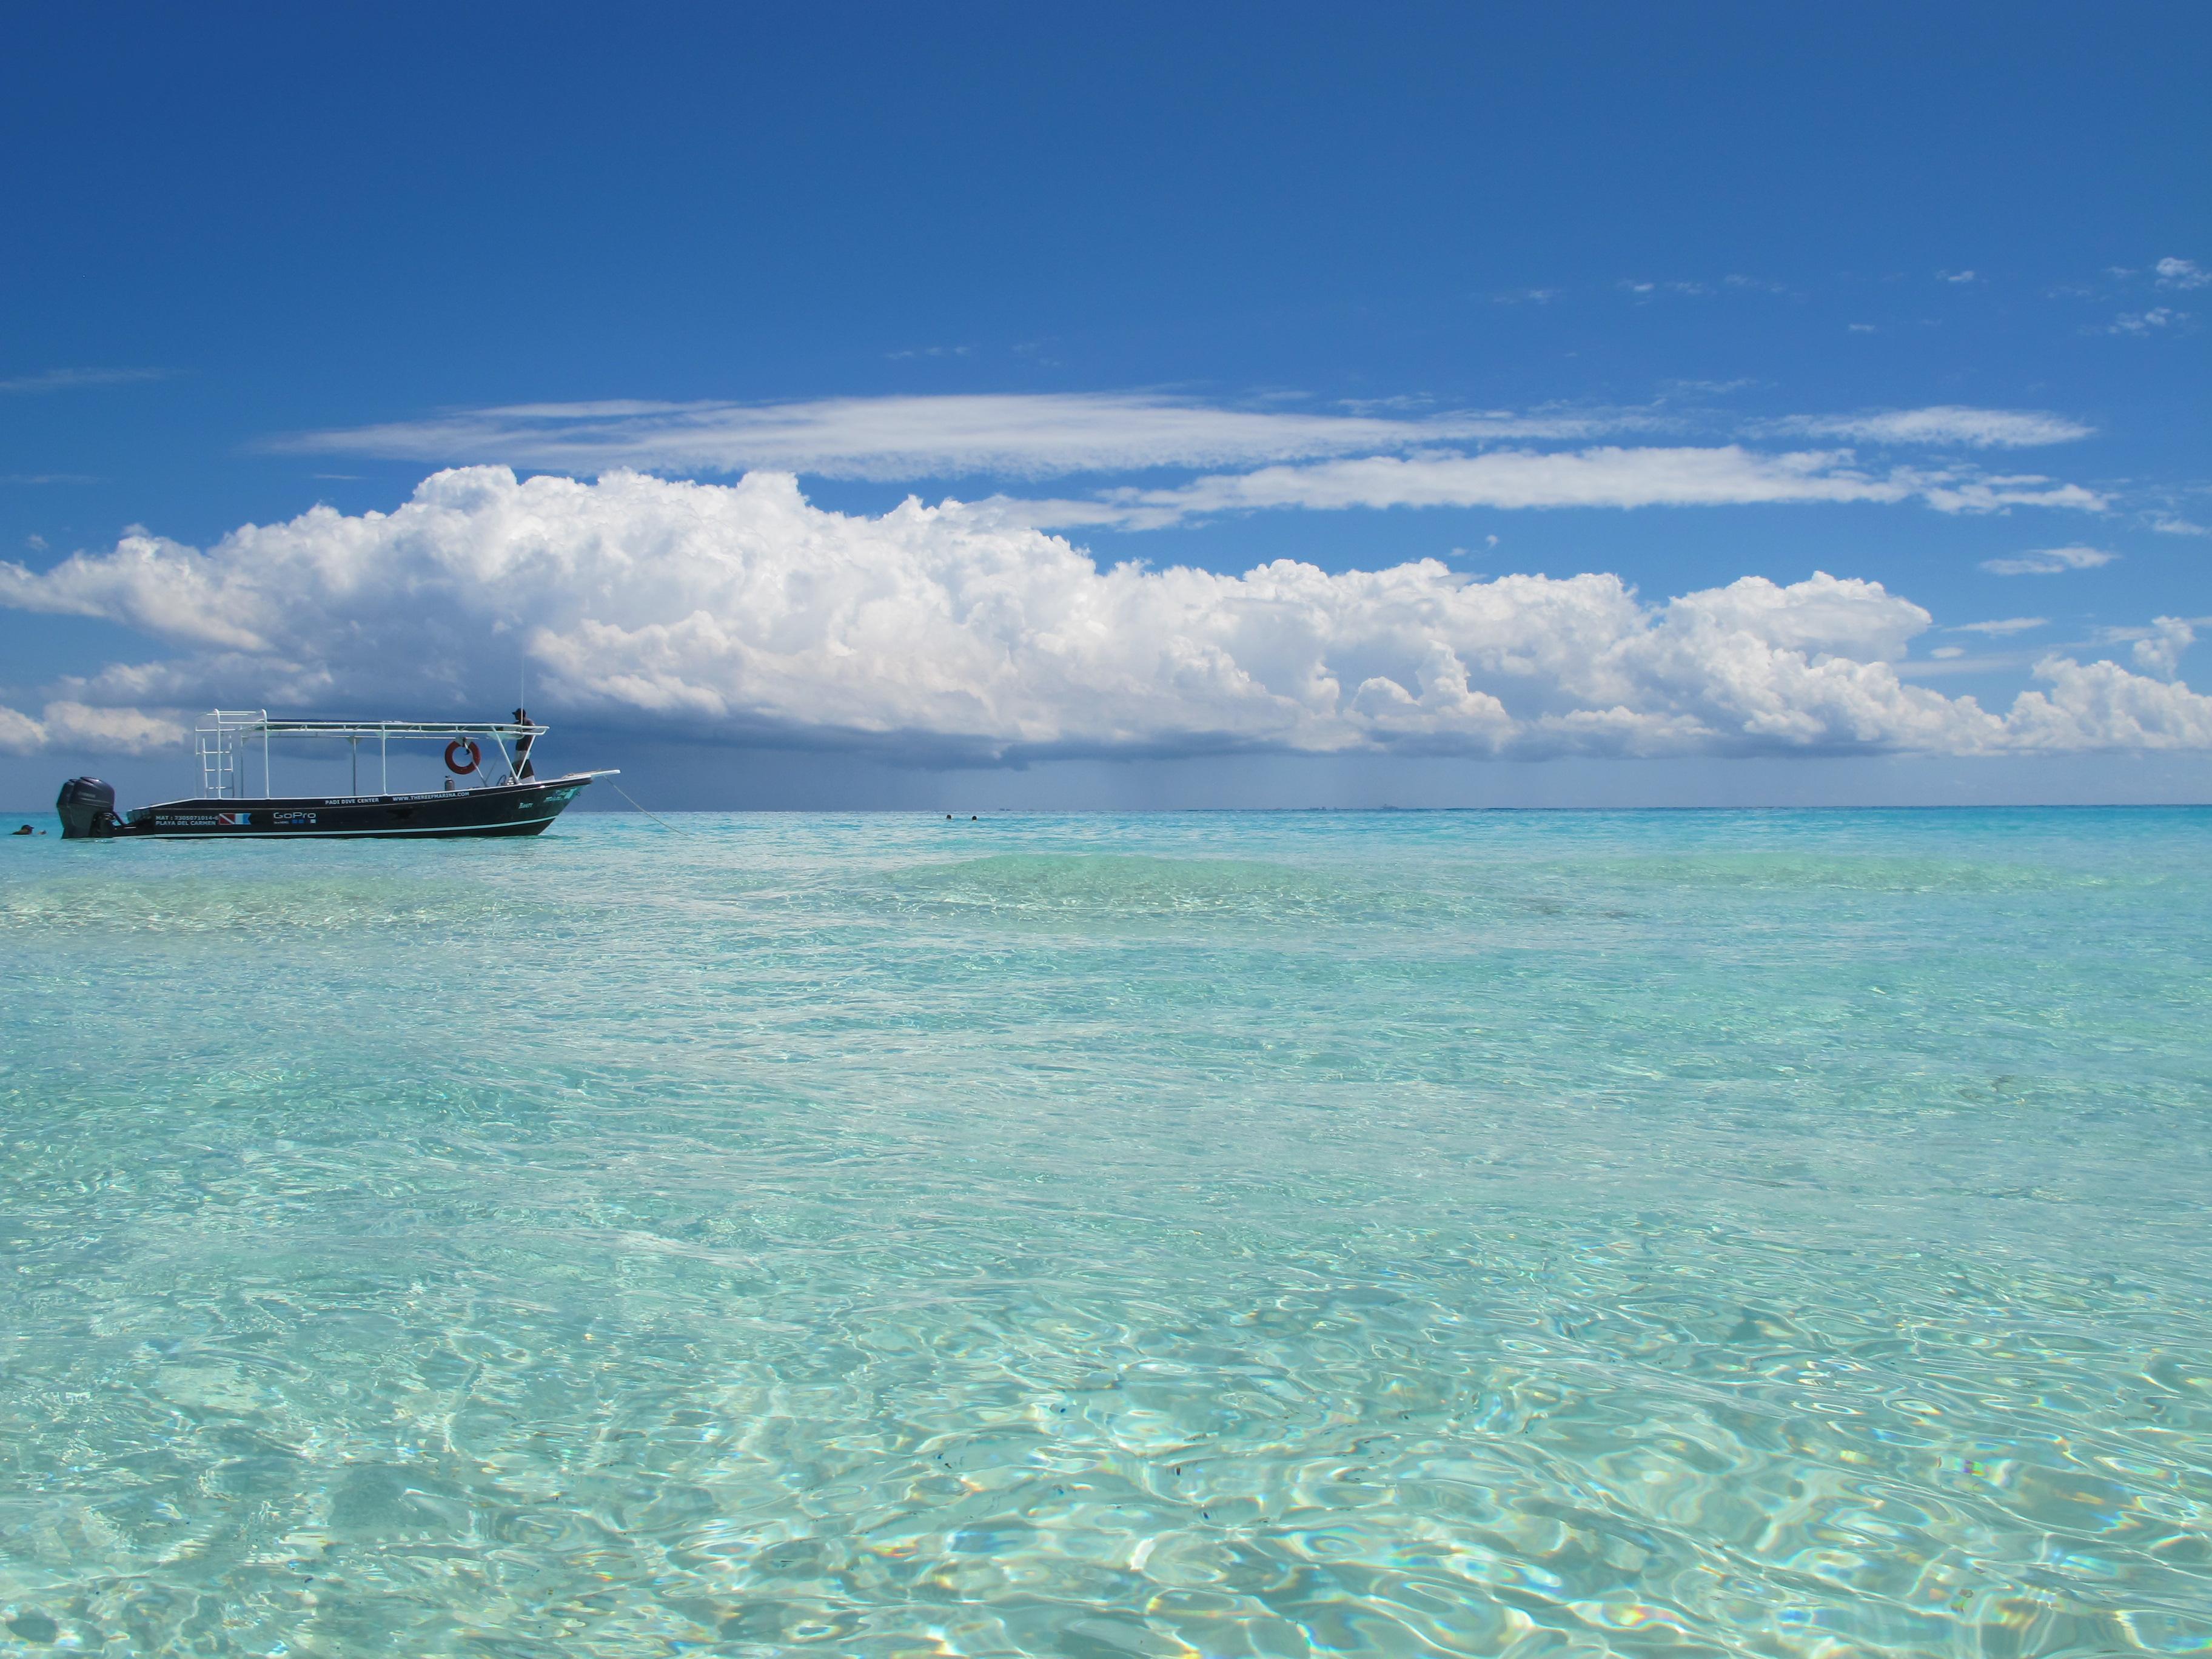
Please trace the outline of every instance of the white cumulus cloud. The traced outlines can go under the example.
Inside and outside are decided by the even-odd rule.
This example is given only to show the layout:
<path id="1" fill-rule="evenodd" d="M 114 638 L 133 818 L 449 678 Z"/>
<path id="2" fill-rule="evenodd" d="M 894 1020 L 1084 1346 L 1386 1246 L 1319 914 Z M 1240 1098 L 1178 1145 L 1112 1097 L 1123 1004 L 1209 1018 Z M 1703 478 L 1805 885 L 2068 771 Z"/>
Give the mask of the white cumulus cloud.
<path id="1" fill-rule="evenodd" d="M 2005 721 L 2015 748 L 2051 750 L 2093 749 L 2203 749 L 2212 746 L 2212 701 L 2182 684 L 2134 674 L 2107 660 L 2086 664 L 2054 656 L 2039 663 L 2036 672 L 2051 690 L 2022 692 Z"/>
<path id="2" fill-rule="evenodd" d="M 2157 282 L 2160 287 L 2184 289 L 2200 288 L 2212 283 L 2212 271 L 2206 270 L 2192 260 L 2173 257 L 2160 258 L 2154 266 Z"/>
<path id="3" fill-rule="evenodd" d="M 2037 668 L 2044 684 L 2002 715 L 1901 680 L 1897 668 L 1931 618 L 1876 582 L 1820 574 L 1786 586 L 1761 578 L 1648 601 L 1613 574 L 1474 578 L 1434 561 L 1334 574 L 1286 558 L 1235 575 L 1126 564 L 1103 569 L 1082 550 L 1010 518 L 1001 503 L 908 503 L 875 518 L 817 509 L 788 474 L 756 473 L 725 486 L 616 472 L 592 483 L 481 466 L 435 474 L 391 514 L 316 509 L 287 523 L 242 527 L 204 551 L 144 533 L 38 572 L 0 562 L 0 605 L 122 621 L 167 642 L 171 653 L 54 686 L 35 741 L 98 714 L 122 730 L 208 704 L 434 714 L 498 706 L 525 652 L 541 713 L 733 741 L 858 744 L 922 763 L 1065 754 L 1139 755 L 1249 749 L 1507 755 L 2203 746 L 2212 741 L 2212 702 L 2177 684 L 2054 656 Z"/>
<path id="4" fill-rule="evenodd" d="M 49 748 L 107 753 L 142 754 L 180 742 L 185 728 L 173 718 L 127 707 L 95 707 L 67 699 L 46 702 L 37 719 L 0 705 L 0 752 L 30 754 Z"/>
<path id="5" fill-rule="evenodd" d="M 46 745 L 46 730 L 42 722 L 0 704 L 0 752 L 25 754 L 36 752 Z"/>
<path id="6" fill-rule="evenodd" d="M 2208 619 L 2160 616 L 2145 628 L 2107 628 L 2100 630 L 2097 636 L 2100 643 L 2130 643 L 2133 660 L 2142 669 L 2170 680 L 2179 672 L 2180 657 L 2196 640 L 2195 625 Z"/>
<path id="7" fill-rule="evenodd" d="M 1994 619 L 1959 625 L 1950 631 L 1975 633 L 1993 636 L 2006 636 L 2049 625 L 2047 618 L 2037 617 Z"/>

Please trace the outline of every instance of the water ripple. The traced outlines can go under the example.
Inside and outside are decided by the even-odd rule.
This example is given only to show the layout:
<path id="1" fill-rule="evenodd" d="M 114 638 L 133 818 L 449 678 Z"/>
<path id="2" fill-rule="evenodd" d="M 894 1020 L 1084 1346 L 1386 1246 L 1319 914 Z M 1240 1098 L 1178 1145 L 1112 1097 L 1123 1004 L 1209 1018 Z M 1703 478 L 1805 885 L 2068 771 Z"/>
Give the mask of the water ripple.
<path id="1" fill-rule="evenodd" d="M 696 819 L 683 838 L 605 818 L 516 848 L 13 848 L 0 863 L 0 1127 L 9 1181 L 0 1244 L 0 1651 L 514 1655 L 1535 1653 L 2041 1656 L 2212 1651 L 2212 1101 L 2203 816 L 2166 813 Z"/>

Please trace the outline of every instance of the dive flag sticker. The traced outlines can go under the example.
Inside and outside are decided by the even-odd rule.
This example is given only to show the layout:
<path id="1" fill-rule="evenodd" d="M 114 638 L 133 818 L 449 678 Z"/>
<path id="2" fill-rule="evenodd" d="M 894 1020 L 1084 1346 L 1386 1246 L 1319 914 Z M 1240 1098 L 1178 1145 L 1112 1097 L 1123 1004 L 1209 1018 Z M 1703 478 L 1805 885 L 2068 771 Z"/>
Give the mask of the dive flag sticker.
<path id="1" fill-rule="evenodd" d="M 250 825 L 251 814 L 247 811 L 221 812 L 216 815 L 217 823 L 222 825 L 232 827 L 246 827 Z"/>

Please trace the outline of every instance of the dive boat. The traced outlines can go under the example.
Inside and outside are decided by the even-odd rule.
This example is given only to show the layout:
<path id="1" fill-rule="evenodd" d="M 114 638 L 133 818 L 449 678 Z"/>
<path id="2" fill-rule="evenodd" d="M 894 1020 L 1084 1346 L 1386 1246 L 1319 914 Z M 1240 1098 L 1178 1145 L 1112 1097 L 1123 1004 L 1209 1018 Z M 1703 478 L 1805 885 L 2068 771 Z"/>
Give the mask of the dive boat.
<path id="1" fill-rule="evenodd" d="M 548 731 L 518 707 L 511 721 L 484 723 L 270 720 L 265 711 L 212 711 L 195 729 L 195 750 L 203 783 L 198 796 L 117 813 L 112 787 L 93 777 L 73 778 L 63 786 L 57 803 L 64 839 L 105 839 L 148 836 L 179 838 L 441 837 L 538 835 L 594 778 L 618 775 L 610 769 L 540 779 L 532 761 L 532 746 Z M 270 785 L 271 739 L 343 739 L 353 754 L 354 792 L 345 795 L 278 797 Z M 389 793 L 390 744 L 407 741 L 443 741 L 448 775 L 440 791 Z M 359 790 L 360 747 L 364 740 L 375 741 L 380 770 L 378 793 Z M 245 796 L 246 769 L 255 738 L 259 740 L 263 790 L 258 797 Z M 488 738 L 501 763 L 497 769 L 486 764 L 483 740 Z"/>

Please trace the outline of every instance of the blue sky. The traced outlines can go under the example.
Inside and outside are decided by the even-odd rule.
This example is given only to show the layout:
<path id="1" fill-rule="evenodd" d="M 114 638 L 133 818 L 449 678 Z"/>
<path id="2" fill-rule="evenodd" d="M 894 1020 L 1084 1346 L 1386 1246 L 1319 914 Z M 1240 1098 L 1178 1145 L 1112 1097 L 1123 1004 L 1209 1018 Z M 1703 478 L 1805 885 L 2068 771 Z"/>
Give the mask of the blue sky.
<path id="1" fill-rule="evenodd" d="M 140 799 L 183 786 L 178 726 L 216 697 L 306 713 L 455 714 L 502 702 L 524 658 L 568 760 L 628 765 L 671 802 L 859 805 L 2204 798 L 2212 720 L 2188 682 L 2211 603 L 2206 379 L 2212 245 L 2201 76 L 2212 28 L 2203 7 L 1503 8 L 738 10 L 57 9 L 18 18 L 1 71 L 11 257 L 0 264 L 1 800 L 33 805 L 70 769 L 101 770 Z M 426 477 L 447 466 L 512 467 L 519 483 L 418 500 Z M 1177 568 L 1234 579 L 1285 560 L 1332 580 L 1191 586 Z M 1425 559 L 1441 573 L 1395 586 L 1356 579 Z M 624 465 L 647 475 L 626 494 L 589 481 Z"/>

